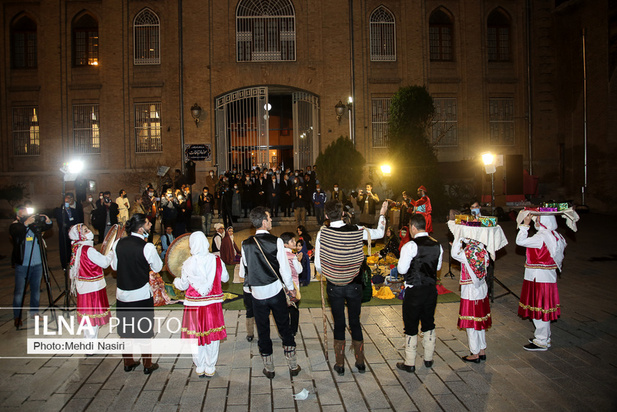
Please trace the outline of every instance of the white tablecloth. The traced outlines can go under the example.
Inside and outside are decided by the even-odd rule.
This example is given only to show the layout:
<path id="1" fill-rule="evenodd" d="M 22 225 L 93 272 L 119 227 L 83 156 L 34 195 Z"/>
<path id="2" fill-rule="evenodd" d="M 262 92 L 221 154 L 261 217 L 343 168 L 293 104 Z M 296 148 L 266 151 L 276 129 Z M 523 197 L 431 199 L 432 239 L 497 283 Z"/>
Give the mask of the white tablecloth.
<path id="1" fill-rule="evenodd" d="M 498 225 L 494 227 L 479 227 L 458 225 L 451 219 L 448 223 L 448 227 L 453 234 L 455 239 L 464 238 L 468 238 L 479 241 L 485 245 L 490 254 L 492 259 L 495 260 L 495 252 L 500 249 L 506 246 L 508 242 L 502 228 Z"/>

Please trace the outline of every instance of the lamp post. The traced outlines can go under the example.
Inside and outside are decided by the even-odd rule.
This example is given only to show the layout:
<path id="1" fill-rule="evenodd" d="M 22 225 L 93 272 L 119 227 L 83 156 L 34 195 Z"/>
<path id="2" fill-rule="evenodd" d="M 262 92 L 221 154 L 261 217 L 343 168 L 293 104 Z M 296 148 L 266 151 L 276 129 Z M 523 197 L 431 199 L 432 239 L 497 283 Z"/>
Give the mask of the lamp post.
<path id="1" fill-rule="evenodd" d="M 491 153 L 483 153 L 482 156 L 482 160 L 485 167 L 485 172 L 491 175 L 491 214 L 494 215 L 495 207 L 495 196 L 494 175 L 496 171 L 495 156 Z"/>

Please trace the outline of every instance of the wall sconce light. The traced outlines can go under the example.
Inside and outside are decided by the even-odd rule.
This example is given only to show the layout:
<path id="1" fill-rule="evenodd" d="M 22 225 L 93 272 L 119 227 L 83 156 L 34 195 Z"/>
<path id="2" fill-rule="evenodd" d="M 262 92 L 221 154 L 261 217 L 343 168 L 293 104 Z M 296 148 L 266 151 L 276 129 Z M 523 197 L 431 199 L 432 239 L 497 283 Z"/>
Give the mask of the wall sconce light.
<path id="1" fill-rule="evenodd" d="M 202 112 L 202 109 L 196 102 L 190 109 L 192 117 L 194 118 L 196 125 L 197 128 L 200 121 L 200 117 Z"/>
<path id="2" fill-rule="evenodd" d="M 343 115 L 345 110 L 345 103 L 344 105 L 340 99 L 339 101 L 335 106 L 335 108 L 336 118 L 339 123 Z"/>

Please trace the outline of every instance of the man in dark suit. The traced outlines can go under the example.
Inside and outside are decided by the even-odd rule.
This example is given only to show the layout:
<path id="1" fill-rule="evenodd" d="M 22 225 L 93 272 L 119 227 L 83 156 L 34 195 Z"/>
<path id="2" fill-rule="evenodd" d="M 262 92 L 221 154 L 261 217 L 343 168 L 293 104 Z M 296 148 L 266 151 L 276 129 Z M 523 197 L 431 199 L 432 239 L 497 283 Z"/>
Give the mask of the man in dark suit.
<path id="1" fill-rule="evenodd" d="M 71 241 L 68 235 L 71 226 L 80 223 L 84 223 L 83 209 L 81 203 L 76 203 L 72 193 L 67 193 L 64 200 L 64 204 L 54 210 L 54 216 L 56 219 L 59 229 L 59 247 L 61 266 L 65 270 L 70 262 L 71 254 Z"/>
<path id="2" fill-rule="evenodd" d="M 118 223 L 118 207 L 116 203 L 111 200 L 111 191 L 105 191 L 103 194 L 103 200 L 99 199 L 97 202 L 96 216 L 97 228 L 99 231 L 99 243 L 103 242 L 107 233 L 113 225 Z"/>
<path id="3" fill-rule="evenodd" d="M 274 217 L 277 217 L 279 204 L 280 204 L 281 192 L 281 184 L 277 182 L 276 175 L 272 175 L 271 180 L 267 183 L 266 188 L 267 197 L 269 205 L 272 211 Z"/>

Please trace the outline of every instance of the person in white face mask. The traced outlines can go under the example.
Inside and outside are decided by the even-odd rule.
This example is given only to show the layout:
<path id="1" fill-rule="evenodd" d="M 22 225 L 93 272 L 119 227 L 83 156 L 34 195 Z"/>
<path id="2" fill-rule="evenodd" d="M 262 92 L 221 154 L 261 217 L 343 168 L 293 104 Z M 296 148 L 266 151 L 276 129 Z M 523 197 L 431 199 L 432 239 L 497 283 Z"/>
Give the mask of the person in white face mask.
<path id="1" fill-rule="evenodd" d="M 72 247 L 72 253 L 69 272 L 71 281 L 71 293 L 77 296 L 77 313 L 78 321 L 84 325 L 84 339 L 97 339 L 99 327 L 108 323 L 110 318 L 110 307 L 106 291 L 106 284 L 102 270 L 109 267 L 114 253 L 110 251 L 106 256 L 99 253 L 93 246 L 94 233 L 84 224 L 78 224 L 71 227 L 69 231 Z"/>

